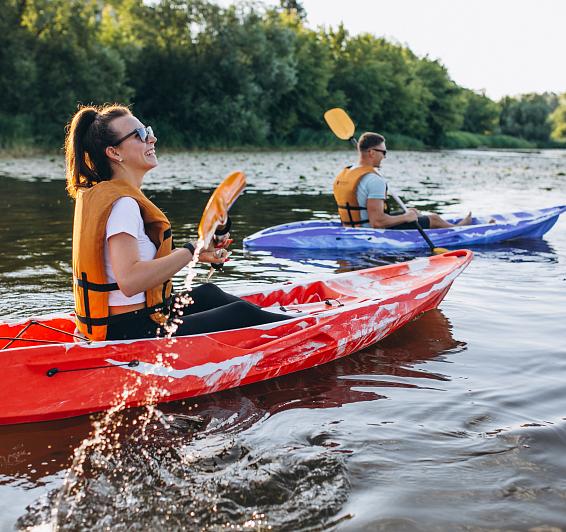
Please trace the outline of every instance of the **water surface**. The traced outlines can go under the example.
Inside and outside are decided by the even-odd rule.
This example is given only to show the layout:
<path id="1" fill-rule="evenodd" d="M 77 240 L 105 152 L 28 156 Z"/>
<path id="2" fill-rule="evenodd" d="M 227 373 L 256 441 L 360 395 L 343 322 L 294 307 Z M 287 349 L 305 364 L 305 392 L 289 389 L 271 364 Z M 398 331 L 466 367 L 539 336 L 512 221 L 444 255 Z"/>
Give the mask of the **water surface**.
<path id="1" fill-rule="evenodd" d="M 72 470 L 73 452 L 89 434 L 96 416 L 0 428 L 0 530 L 52 523 L 69 530 L 106 527 L 114 529 L 221 529 L 227 525 L 242 529 L 307 530 L 403 530 L 566 529 L 566 220 L 562 219 L 542 240 L 513 242 L 475 249 L 475 260 L 454 285 L 439 310 L 431 311 L 373 347 L 325 366 L 192 401 L 162 405 L 150 416 L 141 408 L 115 415 L 110 428 L 122 445 L 110 453 L 98 448 L 85 452 L 85 470 L 79 475 Z M 330 190 L 333 175 L 349 160 L 349 152 L 201 153 L 164 155 L 158 168 L 146 177 L 146 193 L 169 214 L 177 242 L 194 236 L 200 213 L 213 186 L 230 171 L 243 169 L 250 185 L 234 208 L 234 260 L 215 281 L 226 290 L 242 284 L 284 281 L 319 272 L 344 271 L 398 261 L 401 257 L 367 252 L 337 255 L 331 253 L 243 251 L 242 237 L 273 224 L 307 219 L 336 217 Z M 0 259 L 0 317 L 10 319 L 71 309 L 70 258 L 72 206 L 64 191 L 62 160 L 55 158 L 0 160 L 0 232 L 3 252 Z M 428 153 L 390 153 L 384 170 L 391 183 L 411 205 L 448 215 L 481 214 L 566 204 L 566 152 L 554 151 L 532 153 L 463 151 Z"/>

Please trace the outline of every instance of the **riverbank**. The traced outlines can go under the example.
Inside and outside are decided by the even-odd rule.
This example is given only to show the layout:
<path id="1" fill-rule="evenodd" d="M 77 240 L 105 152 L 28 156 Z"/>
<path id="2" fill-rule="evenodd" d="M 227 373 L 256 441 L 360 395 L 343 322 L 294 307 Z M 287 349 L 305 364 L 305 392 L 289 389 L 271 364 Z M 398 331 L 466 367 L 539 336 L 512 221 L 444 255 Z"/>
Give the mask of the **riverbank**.
<path id="1" fill-rule="evenodd" d="M 389 149 L 400 151 L 425 151 L 475 149 L 529 150 L 546 149 L 566 149 L 566 142 L 533 143 L 520 138 L 503 135 L 482 135 L 460 131 L 448 132 L 444 143 L 438 147 L 427 146 L 422 141 L 405 135 L 384 133 Z M 170 145 L 165 139 L 159 142 L 159 153 L 168 154 L 187 152 L 197 153 L 202 152 L 212 153 L 219 152 L 246 152 L 257 153 L 278 151 L 283 152 L 295 152 L 351 150 L 351 144 L 338 140 L 332 135 L 320 133 L 320 136 L 312 136 L 302 144 L 296 145 L 286 143 L 280 144 L 275 143 L 259 146 L 242 145 L 222 146 L 192 146 Z M 0 159 L 33 157 L 40 156 L 50 156 L 57 157 L 62 155 L 62 147 L 38 145 L 30 142 L 14 144 L 7 147 L 0 147 Z"/>

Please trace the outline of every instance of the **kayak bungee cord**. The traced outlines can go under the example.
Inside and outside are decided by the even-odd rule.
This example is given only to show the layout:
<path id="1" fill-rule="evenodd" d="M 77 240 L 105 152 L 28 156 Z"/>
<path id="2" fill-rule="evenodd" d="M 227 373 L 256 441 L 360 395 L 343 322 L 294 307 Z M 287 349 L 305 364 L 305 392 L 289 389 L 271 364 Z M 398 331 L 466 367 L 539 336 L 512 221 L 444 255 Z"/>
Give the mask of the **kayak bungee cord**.
<path id="1" fill-rule="evenodd" d="M 90 343 L 92 341 L 83 336 L 79 335 L 47 325 L 37 321 L 31 321 L 14 337 L 0 337 L 0 340 L 10 340 L 7 344 L 3 346 L 0 350 L 8 349 L 14 342 L 19 341 L 36 342 L 50 344 L 60 344 L 60 341 L 41 340 L 26 338 L 22 338 L 22 336 L 33 324 L 53 331 L 67 335 L 84 342 Z"/>
<path id="2" fill-rule="evenodd" d="M 112 364 L 80 368 L 69 369 L 61 370 L 57 368 L 52 368 L 47 371 L 46 374 L 47 377 L 52 377 L 59 373 L 63 373 L 83 371 L 92 370 L 112 368 L 121 367 L 125 366 L 133 368 L 139 366 L 140 362 L 136 359 L 124 363 Z"/>
<path id="3" fill-rule="evenodd" d="M 325 298 L 324 303 L 327 307 L 334 308 L 339 308 L 344 306 L 344 304 L 336 298 Z M 294 308 L 292 306 L 288 306 L 280 305 L 279 308 L 282 312 L 293 312 L 302 313 L 305 311 L 300 309 Z M 323 301 L 314 302 L 313 304 L 317 304 Z M 333 301 L 337 304 L 334 307 Z M 305 305 L 303 305 L 304 310 Z M 323 309 L 326 310 L 328 309 Z"/>

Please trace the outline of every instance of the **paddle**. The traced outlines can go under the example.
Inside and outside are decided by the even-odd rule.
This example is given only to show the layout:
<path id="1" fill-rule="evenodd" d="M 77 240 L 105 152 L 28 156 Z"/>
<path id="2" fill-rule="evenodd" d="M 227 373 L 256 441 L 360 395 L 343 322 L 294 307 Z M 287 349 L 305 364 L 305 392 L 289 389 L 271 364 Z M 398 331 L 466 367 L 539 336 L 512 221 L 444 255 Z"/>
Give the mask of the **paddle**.
<path id="1" fill-rule="evenodd" d="M 243 191 L 246 185 L 246 180 L 245 175 L 241 172 L 237 171 L 228 176 L 220 183 L 211 196 L 204 210 L 199 224 L 198 231 L 199 238 L 203 240 L 205 247 L 209 244 L 217 227 L 226 224 L 228 217 L 228 211 L 239 196 Z"/>
<path id="2" fill-rule="evenodd" d="M 246 180 L 245 175 L 241 172 L 237 171 L 226 177 L 215 190 L 211 196 L 203 212 L 198 228 L 199 240 L 203 240 L 203 245 L 206 249 L 212 239 L 218 226 L 226 225 L 228 218 L 228 211 L 239 196 L 243 191 L 246 185 Z M 208 279 L 209 279 L 214 269 L 222 269 L 223 263 L 212 264 Z"/>
<path id="3" fill-rule="evenodd" d="M 355 130 L 355 125 L 347 113 L 342 108 L 334 108 L 324 112 L 324 118 L 332 132 L 339 138 L 351 142 L 354 147 L 357 148 L 357 141 L 354 136 Z M 428 236 L 418 221 L 415 221 L 416 228 L 427 243 L 430 249 L 433 254 L 440 254 L 449 251 L 444 248 L 435 247 L 433 243 Z M 396 194 L 391 193 L 391 195 L 405 213 L 408 209 Z"/>

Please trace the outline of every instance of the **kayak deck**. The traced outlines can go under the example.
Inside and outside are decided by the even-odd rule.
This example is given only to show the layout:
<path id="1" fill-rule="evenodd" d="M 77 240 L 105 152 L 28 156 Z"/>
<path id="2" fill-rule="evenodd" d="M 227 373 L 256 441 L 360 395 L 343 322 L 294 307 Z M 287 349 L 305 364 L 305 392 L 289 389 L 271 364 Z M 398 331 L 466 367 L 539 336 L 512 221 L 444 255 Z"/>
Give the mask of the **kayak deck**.
<path id="1" fill-rule="evenodd" d="M 4 365 L 3 386 L 0 392 L 0 424 L 18 423 L 63 418 L 104 410 L 117 405 L 132 406 L 193 397 L 275 377 L 319 365 L 352 353 L 376 342 L 425 311 L 436 308 L 456 278 L 472 259 L 471 251 L 462 250 L 386 266 L 281 284 L 261 287 L 240 296 L 269 310 L 285 313 L 289 320 L 252 327 L 183 337 L 104 342 L 82 342 L 68 335 L 74 330 L 73 315 L 46 316 L 32 320 L 40 324 L 29 325 L 30 321 L 0 324 L 0 347 Z M 21 334 L 16 341 L 8 340 Z"/>
<path id="2" fill-rule="evenodd" d="M 249 249 L 338 249 L 342 250 L 369 249 L 408 251 L 426 249 L 428 245 L 417 230 L 400 230 L 365 228 L 350 228 L 342 226 L 340 222 L 321 220 L 313 220 L 278 225 L 255 233 L 244 239 L 244 246 Z M 484 245 L 521 238 L 540 238 L 553 227 L 560 215 L 566 211 L 566 206 L 558 206 L 538 210 L 489 215 L 473 218 L 471 225 L 440 229 L 427 229 L 426 233 L 437 247 L 455 247 Z M 448 219 L 452 223 L 457 223 L 459 219 Z"/>

